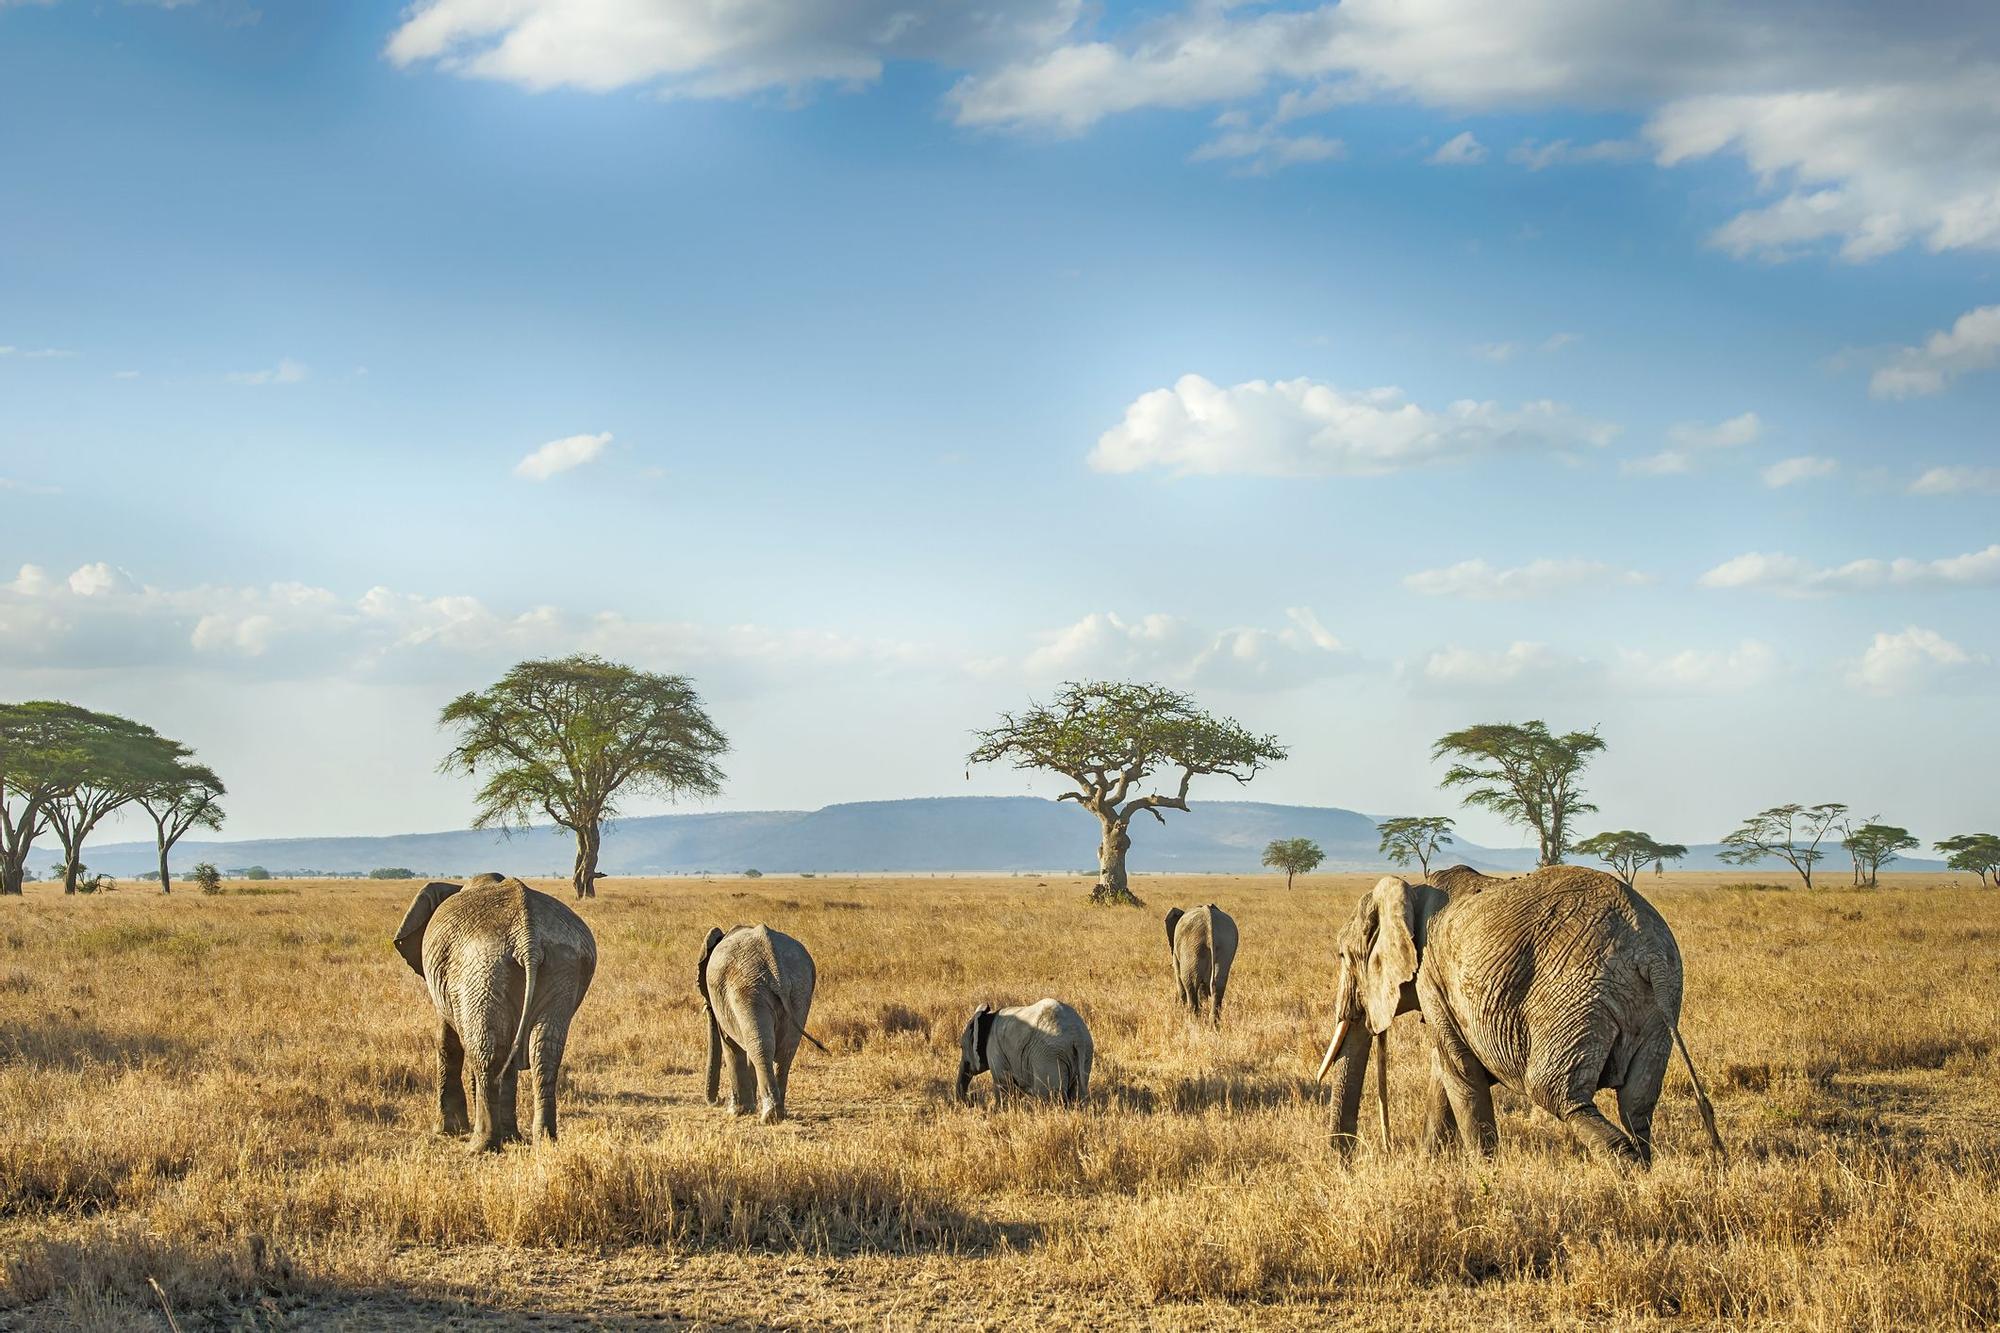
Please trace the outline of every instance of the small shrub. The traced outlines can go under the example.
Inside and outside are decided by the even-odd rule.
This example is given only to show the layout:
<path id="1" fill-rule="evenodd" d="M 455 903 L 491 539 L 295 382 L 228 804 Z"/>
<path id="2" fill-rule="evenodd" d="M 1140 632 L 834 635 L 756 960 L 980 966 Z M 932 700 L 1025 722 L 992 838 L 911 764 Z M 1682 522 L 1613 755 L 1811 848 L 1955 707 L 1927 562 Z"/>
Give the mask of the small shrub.
<path id="1" fill-rule="evenodd" d="M 750 868 L 742 872 L 743 877 L 753 879 L 761 878 L 763 873 L 759 870 L 754 868 Z"/>
<path id="2" fill-rule="evenodd" d="M 212 863 L 203 862 L 196 865 L 190 874 L 190 878 L 203 894 L 210 895 L 219 894 L 222 890 L 222 881 L 220 873 Z"/>
<path id="3" fill-rule="evenodd" d="M 416 874 L 412 869 L 401 867 L 386 867 L 374 869 L 368 872 L 368 878 L 378 880 L 407 880 L 416 878 Z"/>
<path id="4" fill-rule="evenodd" d="M 268 869 L 260 865 L 252 865 L 242 870 L 242 878 L 253 881 L 262 881 L 272 879 L 272 874 Z"/>

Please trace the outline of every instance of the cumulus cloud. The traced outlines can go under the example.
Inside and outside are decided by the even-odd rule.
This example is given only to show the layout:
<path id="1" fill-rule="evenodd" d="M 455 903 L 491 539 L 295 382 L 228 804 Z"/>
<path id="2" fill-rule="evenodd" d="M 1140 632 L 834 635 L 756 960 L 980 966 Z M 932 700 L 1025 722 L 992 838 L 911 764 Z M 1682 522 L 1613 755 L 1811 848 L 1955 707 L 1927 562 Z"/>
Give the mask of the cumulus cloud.
<path id="1" fill-rule="evenodd" d="M 612 438 L 610 431 L 596 434 L 581 434 L 550 441 L 540 446 L 519 461 L 513 470 L 516 476 L 539 482 L 584 465 L 599 457 Z"/>
<path id="2" fill-rule="evenodd" d="M 1624 461 L 1620 466 L 1623 471 L 1642 475 L 1661 476 L 1685 474 L 1694 471 L 1700 454 L 1750 445 L 1762 437 L 1762 421 L 1755 412 L 1746 412 L 1720 422 L 1710 423 L 1691 421 L 1674 424 L 1667 432 L 1669 447 L 1649 456 Z"/>
<path id="3" fill-rule="evenodd" d="M 1523 600 L 1590 587 L 1634 586 L 1648 582 L 1646 575 L 1595 561 L 1539 559 L 1514 568 L 1496 568 L 1483 559 L 1469 559 L 1443 568 L 1421 571 L 1403 577 L 1404 587 L 1422 596 L 1456 597 L 1480 600 Z"/>
<path id="4" fill-rule="evenodd" d="M 1417 668 L 1417 684 L 1428 690 L 1457 691 L 1482 691 L 1528 683 L 1545 686 L 1585 678 L 1597 673 L 1594 664 L 1556 652 L 1544 643 L 1517 640 L 1500 650 L 1481 650 L 1452 645 L 1428 654 Z"/>
<path id="5" fill-rule="evenodd" d="M 1687 649 L 1656 654 L 1627 648 L 1608 661 L 1562 652 L 1538 641 L 1517 640 L 1500 649 L 1476 649 L 1453 645 L 1431 653 L 1403 673 L 1420 693 L 1452 695 L 1486 693 L 1519 695 L 1556 692 L 1642 698 L 1669 695 L 1725 695 L 1757 689 L 1782 675 L 1783 665 L 1775 650 L 1759 640 L 1746 640 L 1730 649 Z"/>
<path id="6" fill-rule="evenodd" d="M 1732 558 L 1705 572 L 1698 580 L 1703 587 L 1715 589 L 1757 588 L 1790 595 L 1863 592 L 1895 587 L 1982 587 L 2000 584 L 2000 543 L 1973 552 L 1934 560 L 1866 558 L 1835 566 L 1821 566 L 1791 555 L 1752 552 Z"/>
<path id="7" fill-rule="evenodd" d="M 1579 416 L 1559 404 L 1541 400 L 1508 410 L 1492 402 L 1460 401 L 1435 411 L 1408 402 L 1397 388 L 1380 388 L 1352 394 L 1312 380 L 1250 381 L 1226 388 L 1190 373 L 1168 388 L 1149 391 L 1127 407 L 1122 423 L 1103 433 L 1089 458 L 1093 469 L 1120 474 L 1156 467 L 1178 475 L 1234 473 L 1267 476 L 1378 475 L 1427 464 L 1519 453 L 1579 454 L 1607 444 L 1617 428 Z"/>
<path id="8" fill-rule="evenodd" d="M 1286 134 L 1268 126 L 1260 129 L 1239 128 L 1229 129 L 1196 148 L 1190 155 L 1190 162 L 1229 161 L 1237 163 L 1238 174 L 1267 175 L 1289 166 L 1342 160 L 1347 154 L 1346 145 L 1339 139 L 1312 133 Z"/>
<path id="9" fill-rule="evenodd" d="M 1528 138 L 1518 144 L 1508 152 L 1508 161 L 1535 172 L 1558 166 L 1618 164 L 1636 161 L 1646 155 L 1644 146 L 1630 140 L 1605 140 L 1580 144 L 1564 139 L 1543 143 Z"/>
<path id="10" fill-rule="evenodd" d="M 1848 681 L 1857 688 L 1880 695 L 1902 694 L 1921 688 L 1937 687 L 1987 664 L 1986 657 L 1969 652 L 1934 630 L 1911 626 L 1898 633 L 1878 632 L 1862 655 L 1849 666 Z"/>
<path id="11" fill-rule="evenodd" d="M 1839 470 L 1838 461 L 1828 458 L 1812 456 L 1798 456 L 1782 460 L 1763 469 L 1761 475 L 1766 486 L 1774 489 L 1787 487 L 1801 482 L 1830 476 Z"/>
<path id="12" fill-rule="evenodd" d="M 1956 466 L 1933 467 L 1922 473 L 1909 487 L 1910 494 L 1921 495 L 1973 494 L 1990 495 L 2000 494 L 2000 467 Z"/>
<path id="13" fill-rule="evenodd" d="M 461 77 L 504 81 L 536 92 L 565 87 L 601 92 L 642 84 L 668 97 L 727 98 L 774 90 L 801 91 L 822 83 L 851 87 L 873 82 L 890 60 L 926 60 L 961 69 L 1046 47 L 1071 29 L 1081 11 L 1080 0 L 1022 0 L 1018 3 L 912 4 L 905 0 L 602 0 L 584 5 L 568 0 L 419 0 L 386 43 L 386 58 L 400 66 L 430 66 Z"/>
<path id="14" fill-rule="evenodd" d="M 1655 656 L 1632 650 L 1621 650 L 1612 671 L 1613 682 L 1628 693 L 1647 695 L 1674 694 L 1724 694 L 1754 689 L 1776 678 L 1782 671 L 1781 659 L 1769 644 L 1747 639 L 1732 649 L 1716 650 L 1689 649 Z"/>
<path id="15" fill-rule="evenodd" d="M 1961 314 L 1950 329 L 1933 332 L 1921 345 L 1901 348 L 1873 372 L 1869 385 L 1872 397 L 1894 399 L 1938 394 L 1960 375 L 1991 368 L 2000 363 L 2000 305 L 1988 305 Z"/>
<path id="16" fill-rule="evenodd" d="M 308 376 L 308 367 L 290 358 L 282 358 L 275 366 L 248 372 L 230 372 L 224 376 L 227 381 L 234 384 L 256 386 L 276 384 L 287 385 L 303 382 Z"/>
<path id="17" fill-rule="evenodd" d="M 1488 155 L 1488 150 L 1471 131 L 1463 131 L 1448 140 L 1426 159 L 1431 165 L 1475 165 L 1484 161 Z"/>
<path id="18" fill-rule="evenodd" d="M 1091 613 L 1068 626 L 1041 636 L 1042 642 L 1022 664 L 1032 679 L 1051 680 L 1108 675 L 1136 676 L 1231 688 L 1285 689 L 1350 667 L 1353 657 L 1308 607 L 1288 608 L 1284 624 L 1274 627 L 1240 627 L 1214 631 L 1172 615 L 1152 614 L 1129 620 L 1114 613 Z"/>

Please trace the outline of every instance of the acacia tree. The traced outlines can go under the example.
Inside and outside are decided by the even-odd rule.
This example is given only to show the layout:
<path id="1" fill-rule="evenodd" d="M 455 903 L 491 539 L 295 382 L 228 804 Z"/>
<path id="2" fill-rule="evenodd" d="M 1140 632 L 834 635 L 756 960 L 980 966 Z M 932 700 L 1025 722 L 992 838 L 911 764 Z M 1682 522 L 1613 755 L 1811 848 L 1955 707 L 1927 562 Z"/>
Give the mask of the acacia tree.
<path id="1" fill-rule="evenodd" d="M 1591 758 L 1606 747 L 1595 729 L 1554 736 L 1540 719 L 1521 724 L 1483 724 L 1452 732 L 1434 743 L 1433 759 L 1455 756 L 1457 760 L 1441 780 L 1441 787 L 1469 787 L 1461 803 L 1486 809 L 1535 832 L 1539 846 L 1538 866 L 1558 865 L 1570 845 L 1572 819 L 1595 811 L 1579 781 Z"/>
<path id="2" fill-rule="evenodd" d="M 708 716 L 687 677 L 643 672 L 588 654 L 519 663 L 491 688 L 458 696 L 441 711 L 440 726 L 457 729 L 458 741 L 440 765 L 440 771 L 484 775 L 474 827 L 513 830 L 540 814 L 572 832 L 577 842 L 572 885 L 577 898 L 594 897 L 603 822 L 617 815 L 619 799 L 630 794 L 670 799 L 719 793 L 723 776 L 717 762 L 729 747 L 725 737 Z"/>
<path id="3" fill-rule="evenodd" d="M 1306 837 L 1272 840 L 1263 852 L 1261 864 L 1283 870 L 1286 875 L 1287 888 L 1291 889 L 1296 874 L 1309 873 L 1324 861 L 1325 853 L 1316 843 Z"/>
<path id="4" fill-rule="evenodd" d="M 79 711 L 69 705 L 47 701 L 0 705 L 0 894 L 19 895 L 28 873 L 25 866 L 34 842 L 46 826 L 48 802 L 62 789 L 61 750 L 59 743 L 68 714 Z"/>
<path id="5" fill-rule="evenodd" d="M 1076 786 L 1057 799 L 1076 801 L 1100 820 L 1099 880 L 1091 899 L 1100 904 L 1140 905 L 1129 887 L 1126 864 L 1131 819 L 1147 812 L 1164 824 L 1163 809 L 1186 811 L 1191 781 L 1198 775 L 1225 775 L 1245 784 L 1266 764 L 1286 757 L 1274 736 L 1253 734 L 1232 719 L 1218 718 L 1200 709 L 1189 695 L 1162 685 L 1096 681 L 1063 684 L 1052 701 L 1002 716 L 997 727 L 973 733 L 977 743 L 968 760 L 974 763 L 1010 762 L 1015 768 L 1045 770 L 1065 777 Z M 1134 788 L 1161 769 L 1179 769 L 1173 793 L 1134 794 Z"/>
<path id="6" fill-rule="evenodd" d="M 1663 868 L 1667 863 L 1685 858 L 1688 850 L 1685 845 L 1657 842 L 1644 832 L 1626 831 L 1602 832 L 1575 844 L 1574 850 L 1593 856 L 1610 866 L 1627 887 L 1632 887 L 1637 873 L 1650 864 Z"/>
<path id="7" fill-rule="evenodd" d="M 159 735 L 149 726 L 117 715 L 73 708 L 63 722 L 53 767 L 59 786 L 46 804 L 47 822 L 63 847 L 65 895 L 78 892 L 83 844 L 105 816 L 137 800 L 144 793 L 169 779 L 191 753 L 185 746 Z"/>
<path id="8" fill-rule="evenodd" d="M 1921 844 L 1907 829 L 1871 821 L 1846 831 L 1843 845 L 1853 860 L 1857 882 L 1875 887 L 1881 866 L 1895 859 L 1899 853 L 1914 849 Z"/>
<path id="9" fill-rule="evenodd" d="M 1731 864 L 1747 866 L 1774 856 L 1785 861 L 1801 876 L 1805 889 L 1811 890 L 1813 866 L 1826 856 L 1819 844 L 1849 809 L 1844 803 L 1823 803 L 1808 807 L 1792 803 L 1758 812 L 1724 839 L 1718 859 Z"/>
<path id="10" fill-rule="evenodd" d="M 1429 861 L 1440 848 L 1453 842 L 1449 832 L 1455 825 L 1450 817 L 1430 816 L 1426 817 L 1393 817 L 1377 825 L 1381 838 L 1379 849 L 1393 864 L 1406 866 L 1413 860 L 1419 863 L 1423 879 L 1430 880 Z"/>
<path id="11" fill-rule="evenodd" d="M 224 816 L 219 799 L 227 793 L 219 777 L 205 765 L 184 762 L 177 765 L 171 775 L 140 793 L 136 800 L 155 823 L 158 858 L 158 872 L 163 894 L 171 894 L 169 854 L 176 842 L 194 827 L 220 830 Z"/>
<path id="12" fill-rule="evenodd" d="M 1981 884 L 1985 884 L 1990 874 L 1996 887 L 2000 887 L 2000 834 L 1967 834 L 1950 837 L 1936 842 L 1934 846 L 1946 859 L 1949 868 L 1975 874 Z"/>

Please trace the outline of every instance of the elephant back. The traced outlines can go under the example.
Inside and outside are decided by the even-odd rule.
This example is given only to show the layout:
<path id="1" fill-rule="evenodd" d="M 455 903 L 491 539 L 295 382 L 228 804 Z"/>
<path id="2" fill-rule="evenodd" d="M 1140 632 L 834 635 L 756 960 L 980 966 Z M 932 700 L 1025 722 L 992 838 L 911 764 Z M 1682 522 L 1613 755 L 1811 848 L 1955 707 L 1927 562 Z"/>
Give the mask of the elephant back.
<path id="1" fill-rule="evenodd" d="M 1519 993 L 1566 984 L 1583 975 L 1644 977 L 1677 1012 L 1681 986 L 1680 955 L 1670 929 L 1652 906 L 1614 876 L 1587 867 L 1555 866 L 1495 884 L 1467 897 L 1455 898 L 1432 926 L 1431 941 L 1469 985 L 1495 988 L 1490 993 Z"/>

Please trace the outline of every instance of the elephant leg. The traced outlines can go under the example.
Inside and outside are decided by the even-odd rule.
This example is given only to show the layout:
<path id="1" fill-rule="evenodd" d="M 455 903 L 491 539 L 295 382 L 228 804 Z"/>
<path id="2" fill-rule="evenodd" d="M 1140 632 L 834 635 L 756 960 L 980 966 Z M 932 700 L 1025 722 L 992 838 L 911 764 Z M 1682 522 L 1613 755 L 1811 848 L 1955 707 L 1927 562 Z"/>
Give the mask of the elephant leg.
<path id="1" fill-rule="evenodd" d="M 476 1109 L 471 1147 L 474 1152 L 497 1152 L 511 1138 L 517 1136 L 513 1098 L 514 1077 L 507 1069 L 510 1053 L 504 1052 L 474 1069 L 473 1086 Z"/>
<path id="2" fill-rule="evenodd" d="M 1438 1154 L 1453 1146 L 1459 1140 L 1459 1126 L 1449 1097 L 1446 1077 L 1434 1050 L 1431 1057 L 1431 1072 L 1427 1092 L 1427 1106 L 1424 1148 L 1427 1153 Z"/>
<path id="3" fill-rule="evenodd" d="M 567 1036 L 567 1019 L 562 1021 L 546 1020 L 538 1025 L 531 1035 L 530 1057 L 535 1089 L 535 1099 L 532 1132 L 536 1141 L 554 1141 L 557 1137 L 556 1093 Z"/>
<path id="4" fill-rule="evenodd" d="M 1672 1051 L 1672 1033 L 1663 1027 L 1647 1040 L 1628 1065 L 1623 1083 L 1616 1091 L 1618 1115 L 1625 1132 L 1637 1148 L 1639 1163 L 1649 1168 L 1653 1157 L 1652 1120 Z"/>
<path id="5" fill-rule="evenodd" d="M 1606 1117 L 1594 1101 L 1601 1073 L 1609 1063 L 1615 1033 L 1607 1031 L 1600 1034 L 1580 1033 L 1581 1040 L 1561 1040 L 1563 1034 L 1551 1034 L 1550 1048 L 1568 1053 L 1562 1068 L 1529 1068 L 1526 1088 L 1530 1097 L 1559 1118 L 1583 1147 L 1618 1160 L 1638 1163 L 1641 1155 L 1633 1140 Z"/>
<path id="6" fill-rule="evenodd" d="M 777 1074 L 777 1058 L 779 1046 L 776 1036 L 776 1019 L 770 1007 L 760 1006 L 755 1017 L 755 1028 L 751 1034 L 747 1052 L 755 1077 L 760 1120 L 766 1124 L 780 1122 L 785 1118 L 782 1090 Z"/>
<path id="7" fill-rule="evenodd" d="M 464 1082 L 464 1046 L 450 1023 L 440 1019 L 437 1056 L 438 1133 L 449 1136 L 464 1136 L 471 1131 Z"/>
<path id="8" fill-rule="evenodd" d="M 1224 999 L 1227 983 L 1226 978 L 1219 977 L 1215 980 L 1212 998 L 1212 1020 L 1214 1025 L 1219 1028 L 1221 1020 Z"/>
<path id="9" fill-rule="evenodd" d="M 732 1115 L 749 1115 L 755 1108 L 755 1075 L 745 1050 L 732 1040 L 725 1039 L 725 1052 L 731 1084 L 730 1111 Z"/>

